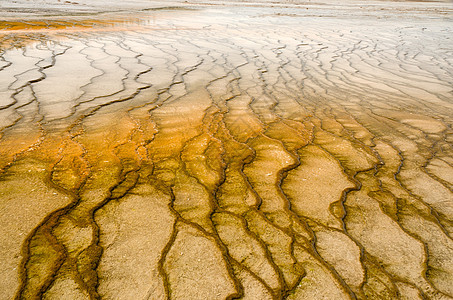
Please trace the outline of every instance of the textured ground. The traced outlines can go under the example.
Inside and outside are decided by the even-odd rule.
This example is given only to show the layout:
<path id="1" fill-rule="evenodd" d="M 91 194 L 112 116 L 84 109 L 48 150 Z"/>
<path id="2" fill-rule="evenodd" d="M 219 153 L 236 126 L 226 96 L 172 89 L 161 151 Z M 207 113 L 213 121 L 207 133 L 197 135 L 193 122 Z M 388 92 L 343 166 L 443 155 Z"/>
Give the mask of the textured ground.
<path id="1" fill-rule="evenodd" d="M 453 299 L 453 11 L 450 4 L 432 3 L 352 2 L 343 5 L 292 1 L 231 4 L 220 2 L 180 3 L 170 10 L 136 1 L 133 14 L 112 5 L 113 13 L 100 13 L 100 3 L 86 8 L 88 1 L 43 4 L 44 17 L 24 0 L 3 4 L 6 17 L 0 28 L 0 299 L 414 299 Z"/>

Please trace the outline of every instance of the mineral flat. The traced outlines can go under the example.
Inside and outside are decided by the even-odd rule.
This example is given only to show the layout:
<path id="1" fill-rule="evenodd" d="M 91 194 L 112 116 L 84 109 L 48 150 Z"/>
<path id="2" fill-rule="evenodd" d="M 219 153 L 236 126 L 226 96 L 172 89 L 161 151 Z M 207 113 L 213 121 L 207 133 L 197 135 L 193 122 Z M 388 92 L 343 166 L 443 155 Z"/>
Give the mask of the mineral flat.
<path id="1" fill-rule="evenodd" d="M 264 1 L 113 1 L 2 0 L 0 30 L 0 275 L 0 299 L 442 299 L 453 299 L 453 8 L 450 3 L 377 1 Z"/>

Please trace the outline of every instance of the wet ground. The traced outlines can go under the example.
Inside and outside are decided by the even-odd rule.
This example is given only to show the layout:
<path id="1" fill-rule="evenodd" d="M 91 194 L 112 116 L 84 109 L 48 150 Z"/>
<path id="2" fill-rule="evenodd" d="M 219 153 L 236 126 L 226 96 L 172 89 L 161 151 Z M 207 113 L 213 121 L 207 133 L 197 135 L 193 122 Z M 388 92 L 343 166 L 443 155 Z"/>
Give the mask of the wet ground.
<path id="1" fill-rule="evenodd" d="M 23 0 L 2 4 L 6 18 L 0 23 L 0 280 L 1 299 L 453 299 L 453 8 L 451 3 L 372 2 L 323 3 L 319 2 L 186 2 L 166 4 L 127 1 L 107 8 L 89 1 L 44 3 L 42 8 Z"/>

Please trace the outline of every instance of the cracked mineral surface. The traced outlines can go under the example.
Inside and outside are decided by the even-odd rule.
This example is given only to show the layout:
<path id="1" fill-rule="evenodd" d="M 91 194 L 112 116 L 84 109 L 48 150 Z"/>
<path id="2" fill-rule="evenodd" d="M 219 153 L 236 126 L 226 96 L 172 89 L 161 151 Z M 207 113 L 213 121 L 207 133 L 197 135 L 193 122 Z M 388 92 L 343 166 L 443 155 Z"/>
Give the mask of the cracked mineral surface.
<path id="1" fill-rule="evenodd" d="M 353 1 L 185 1 L 159 2 L 155 1 L 21 0 L 1 2 L 0 36 L 0 299 L 441 299 L 453 299 L 453 7 L 448 3 L 431 2 Z"/>

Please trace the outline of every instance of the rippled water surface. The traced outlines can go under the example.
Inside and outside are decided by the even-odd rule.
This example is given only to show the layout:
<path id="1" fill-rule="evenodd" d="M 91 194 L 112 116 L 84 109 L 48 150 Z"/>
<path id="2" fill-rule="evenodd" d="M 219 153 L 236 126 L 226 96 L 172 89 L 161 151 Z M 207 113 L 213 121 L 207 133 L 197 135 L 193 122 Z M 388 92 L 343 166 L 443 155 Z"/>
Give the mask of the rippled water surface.
<path id="1" fill-rule="evenodd" d="M 124 11 L 63 14 L 57 10 L 39 16 L 39 9 L 18 17 L 12 8 L 0 26 L 0 288 L 2 299 L 453 299 L 453 8 L 449 3 L 347 2 L 343 4 L 288 1 L 279 3 L 231 2 L 183 3 L 179 6 Z"/>

